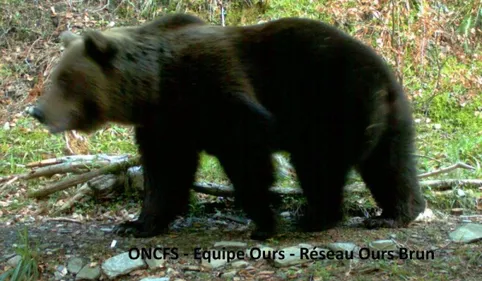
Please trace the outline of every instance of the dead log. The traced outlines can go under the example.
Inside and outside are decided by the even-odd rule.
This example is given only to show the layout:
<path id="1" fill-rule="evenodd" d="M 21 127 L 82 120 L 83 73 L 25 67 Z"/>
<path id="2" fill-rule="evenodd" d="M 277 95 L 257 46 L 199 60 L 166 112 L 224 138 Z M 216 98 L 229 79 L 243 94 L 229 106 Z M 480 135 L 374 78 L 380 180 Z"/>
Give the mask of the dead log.
<path id="1" fill-rule="evenodd" d="M 470 179 L 447 179 L 443 180 L 428 180 L 419 182 L 422 188 L 430 188 L 440 190 L 445 190 L 450 189 L 456 186 L 477 187 L 482 186 L 482 180 Z M 211 183 L 194 183 L 191 189 L 197 192 L 215 196 L 226 197 L 233 196 L 233 188 L 230 186 Z M 143 191 L 143 182 L 142 167 L 130 167 L 127 172 L 127 176 L 129 179 L 129 185 L 132 189 Z M 301 195 L 303 191 L 299 188 L 281 187 L 272 187 L 271 191 L 276 194 L 281 195 Z M 345 190 L 353 192 L 356 191 L 360 191 L 367 187 L 362 183 L 355 183 L 345 186 Z"/>
<path id="2" fill-rule="evenodd" d="M 26 180 L 41 177 L 49 177 L 55 174 L 73 173 L 78 174 L 52 184 L 40 190 L 30 193 L 28 197 L 41 198 L 58 191 L 87 182 L 87 187 L 93 190 L 93 194 L 101 198 L 108 198 L 117 191 L 120 186 L 128 187 L 139 191 L 143 191 L 143 182 L 142 169 L 139 165 L 139 158 L 132 159 L 125 155 L 119 156 L 95 155 L 75 155 L 54 159 L 49 159 L 25 165 L 35 169 L 27 173 L 0 178 L 0 183 L 9 184 L 17 180 Z M 460 179 L 447 179 L 445 180 L 431 180 L 419 182 L 422 187 L 440 190 L 447 190 L 456 185 L 475 187 L 482 186 L 482 180 Z M 233 196 L 233 189 L 229 186 L 210 183 L 194 183 L 192 187 L 193 191 L 215 196 L 228 197 Z M 294 169 L 285 158 L 280 155 L 275 155 L 274 159 L 278 167 L 285 176 L 296 176 Z M 459 168 L 470 169 L 474 168 L 461 162 L 451 166 L 419 175 L 419 179 L 445 173 Z M 303 192 L 298 188 L 271 187 L 271 192 L 280 195 L 299 195 Z M 356 183 L 345 187 L 345 189 L 354 191 L 364 189 L 364 183 Z"/>

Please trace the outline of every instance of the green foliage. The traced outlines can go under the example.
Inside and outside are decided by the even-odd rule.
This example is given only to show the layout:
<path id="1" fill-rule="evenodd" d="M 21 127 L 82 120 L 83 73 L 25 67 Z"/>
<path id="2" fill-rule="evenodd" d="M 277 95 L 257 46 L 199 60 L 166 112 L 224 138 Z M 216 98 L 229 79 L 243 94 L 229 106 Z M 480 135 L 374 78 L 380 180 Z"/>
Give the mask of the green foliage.
<path id="1" fill-rule="evenodd" d="M 20 237 L 20 244 L 15 248 L 16 252 L 21 258 L 16 267 L 10 269 L 0 275 L 0 281 L 34 281 L 39 279 L 38 260 L 38 254 L 36 250 L 31 247 L 28 236 L 27 227 L 21 232 L 19 233 Z"/>
<path id="2" fill-rule="evenodd" d="M 464 190 L 459 188 L 455 188 L 449 191 L 443 192 L 425 192 L 426 199 L 431 203 L 432 208 L 449 211 L 454 208 L 461 208 L 467 210 L 472 210 L 476 208 L 476 201 L 482 194 L 478 192 L 470 190 Z"/>
<path id="3" fill-rule="evenodd" d="M 64 144 L 62 139 L 60 136 L 52 135 L 44 131 L 30 129 L 31 125 L 31 120 L 24 119 L 20 119 L 16 125 L 16 126 L 8 130 L 0 130 L 0 153 L 3 157 L 0 160 L 0 175 L 16 173 L 23 171 L 22 165 L 26 164 L 30 162 L 42 160 L 45 155 L 61 155 Z"/>
<path id="4" fill-rule="evenodd" d="M 189 213 L 190 216 L 195 217 L 200 217 L 204 215 L 205 210 L 204 205 L 200 204 L 200 202 L 199 198 L 195 192 L 191 191 L 190 194 Z"/>
<path id="5" fill-rule="evenodd" d="M 202 181 L 211 182 L 224 183 L 228 183 L 229 181 L 217 158 L 206 154 L 207 153 L 202 153 L 200 157 L 199 166 L 197 173 L 197 180 Z"/>

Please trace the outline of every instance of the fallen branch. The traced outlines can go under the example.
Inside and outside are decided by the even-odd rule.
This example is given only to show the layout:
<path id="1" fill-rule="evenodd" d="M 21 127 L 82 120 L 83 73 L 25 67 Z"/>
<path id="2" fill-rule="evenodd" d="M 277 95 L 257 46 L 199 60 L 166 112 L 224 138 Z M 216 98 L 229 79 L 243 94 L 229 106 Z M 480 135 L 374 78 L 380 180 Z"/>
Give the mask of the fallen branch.
<path id="1" fill-rule="evenodd" d="M 420 182 L 420 186 L 422 187 L 426 187 L 439 190 L 447 190 L 451 189 L 455 186 L 462 186 L 474 188 L 477 187 L 482 186 L 482 180 L 474 179 L 444 179 L 440 180 L 429 180 Z"/>
<path id="2" fill-rule="evenodd" d="M 139 160 L 137 158 L 129 160 L 118 162 L 101 168 L 97 170 L 92 171 L 76 176 L 65 179 L 51 185 L 41 190 L 30 193 L 28 196 L 32 198 L 40 198 L 45 197 L 55 192 L 63 190 L 75 185 L 83 183 L 94 178 L 102 175 L 113 174 L 123 171 L 132 166 L 138 164 Z"/>
<path id="3" fill-rule="evenodd" d="M 59 158 L 48 159 L 27 164 L 25 167 L 30 168 L 38 168 L 34 170 L 20 174 L 12 175 L 4 177 L 0 177 L 0 183 L 7 182 L 3 185 L 8 185 L 17 180 L 27 180 L 40 177 L 50 177 L 56 174 L 79 173 L 84 173 L 89 171 L 94 168 L 98 168 L 113 163 L 122 162 L 128 160 L 128 155 L 119 156 L 97 155 L 75 155 L 73 156 L 67 156 Z"/>
<path id="4" fill-rule="evenodd" d="M 40 177 L 50 177 L 56 174 L 77 173 L 83 173 L 87 172 L 93 168 L 95 168 L 109 164 L 109 162 L 103 162 L 85 163 L 79 162 L 81 163 L 63 163 L 39 168 L 35 170 L 30 171 L 23 174 L 12 176 L 12 178 L 16 178 L 20 180 L 27 180 Z M 0 179 L 1 183 L 4 179 Z M 10 184 L 8 181 L 6 184 Z"/>
<path id="5" fill-rule="evenodd" d="M 57 216 L 69 209 L 76 203 L 89 196 L 94 195 L 97 199 L 101 198 L 102 199 L 112 198 L 112 195 L 116 193 L 117 188 L 123 185 L 125 181 L 125 177 L 112 174 L 102 175 L 92 179 L 87 182 L 78 189 L 75 195 L 66 202 L 58 209 L 52 215 Z"/>
<path id="6" fill-rule="evenodd" d="M 422 174 L 419 175 L 418 178 L 424 178 L 433 176 L 449 172 L 456 169 L 460 168 L 472 170 L 475 170 L 475 168 L 469 165 L 462 163 L 458 163 L 451 166 L 437 170 L 430 172 L 429 172 Z"/>
<path id="7" fill-rule="evenodd" d="M 453 186 L 477 187 L 482 185 L 482 180 L 468 179 L 448 179 L 444 180 L 429 180 L 420 182 L 420 186 L 423 188 L 431 188 L 439 190 L 443 190 L 452 189 Z M 233 189 L 231 186 L 221 185 L 209 183 L 195 183 L 192 187 L 193 190 L 197 192 L 215 196 L 226 197 L 233 196 Z M 281 187 L 273 187 L 269 190 L 274 193 L 280 195 L 300 195 L 303 193 L 301 189 L 297 188 Z M 345 190 L 350 191 L 360 191 L 367 187 L 362 183 L 356 183 L 345 186 Z"/>
<path id="8" fill-rule="evenodd" d="M 97 155 L 76 155 L 66 156 L 58 158 L 48 159 L 30 163 L 25 166 L 31 168 L 36 167 L 40 167 L 69 162 L 84 162 L 103 161 L 101 160 L 107 161 L 111 163 L 124 161 L 128 159 L 128 155 L 112 156 L 107 155 L 103 154 Z"/>
<path id="9" fill-rule="evenodd" d="M 60 208 L 53 212 L 52 216 L 57 216 L 66 210 L 70 209 L 76 202 L 80 202 L 83 198 L 92 193 L 92 191 L 86 184 L 79 188 L 79 189 L 76 194 L 60 207 Z"/>
<path id="10" fill-rule="evenodd" d="M 139 158 L 131 159 L 126 155 L 119 156 L 97 155 L 73 155 L 60 158 L 45 160 L 27 164 L 26 167 L 40 167 L 27 173 L 0 178 L 0 183 L 6 181 L 9 183 L 19 180 L 26 180 L 41 177 L 47 177 L 57 174 L 75 173 L 79 174 L 57 182 L 48 186 L 41 190 L 30 193 L 28 197 L 37 198 L 41 198 L 76 185 L 88 182 L 87 186 L 94 190 L 95 197 L 107 197 L 105 194 L 114 192 L 116 187 L 126 183 L 134 190 L 143 190 L 143 182 L 142 169 L 139 165 Z M 443 190 L 451 189 L 454 185 L 475 186 L 482 186 L 482 180 L 458 179 L 447 179 L 443 180 L 436 180 L 420 181 L 421 187 Z M 233 189 L 229 186 L 210 183 L 194 183 L 191 189 L 197 192 L 215 196 L 228 197 L 233 196 Z M 458 163 L 451 166 L 419 175 L 419 178 L 424 178 L 449 172 L 459 168 L 468 169 L 475 169 L 467 164 Z M 274 159 L 277 163 L 278 169 L 286 176 L 295 176 L 294 169 L 284 157 L 275 155 Z M 271 191 L 276 194 L 281 195 L 298 195 L 302 194 L 302 190 L 298 188 L 271 187 Z M 355 183 L 345 187 L 346 190 L 357 191 L 365 188 L 364 183 Z M 103 194 L 99 194 L 99 189 L 95 186 L 102 186 Z M 127 179 L 123 176 L 127 170 Z M 94 170 L 91 168 L 99 168 Z"/>

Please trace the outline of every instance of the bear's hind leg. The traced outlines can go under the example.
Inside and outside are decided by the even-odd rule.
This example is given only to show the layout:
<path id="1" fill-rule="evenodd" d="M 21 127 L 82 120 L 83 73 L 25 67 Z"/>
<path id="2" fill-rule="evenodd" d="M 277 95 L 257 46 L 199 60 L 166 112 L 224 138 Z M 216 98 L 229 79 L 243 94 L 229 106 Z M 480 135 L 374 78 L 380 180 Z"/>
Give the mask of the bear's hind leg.
<path id="1" fill-rule="evenodd" d="M 411 154 L 413 150 L 412 136 L 410 125 L 407 121 L 399 120 L 397 123 L 398 128 L 388 128 L 368 157 L 361 162 L 358 167 L 359 172 L 378 205 L 383 211 L 380 217 L 372 218 L 365 221 L 366 227 L 371 228 L 385 227 L 392 228 L 403 227 L 415 219 L 425 208 L 425 203 L 418 182 L 415 163 Z"/>
<path id="2" fill-rule="evenodd" d="M 167 139 L 169 134 L 160 135 L 159 129 L 150 129 L 145 127 L 141 128 L 136 128 L 136 139 L 141 157 L 144 177 L 144 198 L 141 211 L 138 220 L 123 223 L 119 225 L 114 229 L 114 233 L 122 236 L 131 234 L 135 237 L 151 237 L 166 232 L 170 223 L 179 215 L 188 210 L 190 188 L 193 184 L 198 163 L 198 153 L 187 141 Z"/>
<path id="3" fill-rule="evenodd" d="M 256 148 L 252 147 L 242 149 L 237 147 L 228 152 L 221 152 L 216 155 L 220 162 L 223 168 L 233 185 L 235 190 L 235 200 L 242 208 L 246 213 L 249 218 L 253 220 L 256 226 L 255 230 L 251 235 L 251 239 L 256 240 L 265 240 L 273 236 L 275 232 L 276 224 L 274 213 L 270 208 L 271 198 L 269 190 L 274 181 L 274 169 L 270 151 L 267 149 Z"/>

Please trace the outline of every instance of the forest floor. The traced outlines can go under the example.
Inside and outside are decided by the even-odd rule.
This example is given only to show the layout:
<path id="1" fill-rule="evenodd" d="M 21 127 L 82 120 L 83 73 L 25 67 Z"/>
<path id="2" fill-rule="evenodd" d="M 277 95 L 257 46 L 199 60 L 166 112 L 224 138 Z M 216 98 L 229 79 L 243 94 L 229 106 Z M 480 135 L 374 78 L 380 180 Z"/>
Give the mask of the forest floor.
<path id="1" fill-rule="evenodd" d="M 30 241 L 36 241 L 35 251 L 43 271 L 41 280 L 53 280 L 60 268 L 65 268 L 73 257 L 81 258 L 94 267 L 99 265 L 107 259 L 135 248 L 163 247 L 172 249 L 177 247 L 179 256 L 166 258 L 162 266 L 152 269 L 141 267 L 117 278 L 114 280 L 140 280 L 146 276 L 168 277 L 172 280 L 475 280 L 480 280 L 482 260 L 480 243 L 455 243 L 449 239 L 448 234 L 462 224 L 460 217 L 449 216 L 442 219 L 416 222 L 408 228 L 394 229 L 367 230 L 355 224 L 342 226 L 323 232 L 309 234 L 284 231 L 275 237 L 261 244 L 249 239 L 249 229 L 246 225 L 227 221 L 213 217 L 191 218 L 180 219 L 170 233 L 156 237 L 145 239 L 123 238 L 110 233 L 115 222 L 103 219 L 84 221 L 73 218 L 45 218 L 41 221 L 28 223 L 15 223 L 11 225 L 0 225 L 0 237 L 4 240 L 0 244 L 0 252 L 9 255 L 14 254 L 12 245 L 18 245 L 19 234 L 27 228 Z M 355 257 L 342 260 L 305 258 L 302 263 L 289 266 L 279 266 L 270 258 L 244 258 L 246 262 L 240 267 L 233 260 L 214 269 L 194 256 L 194 248 L 213 249 L 214 243 L 222 241 L 244 242 L 248 245 L 237 249 L 244 251 L 251 248 L 271 247 L 276 250 L 280 250 L 301 244 L 307 244 L 325 250 L 329 244 L 335 242 L 352 243 L 360 248 L 353 250 Z M 379 240 L 392 240 L 399 248 L 393 252 L 406 249 L 418 252 L 412 257 L 382 257 L 380 249 L 373 251 L 374 255 L 356 257 L 360 249 L 369 248 L 370 242 Z M 76 280 L 74 274 L 65 272 L 59 280 Z M 115 246 L 111 247 L 115 239 Z"/>

